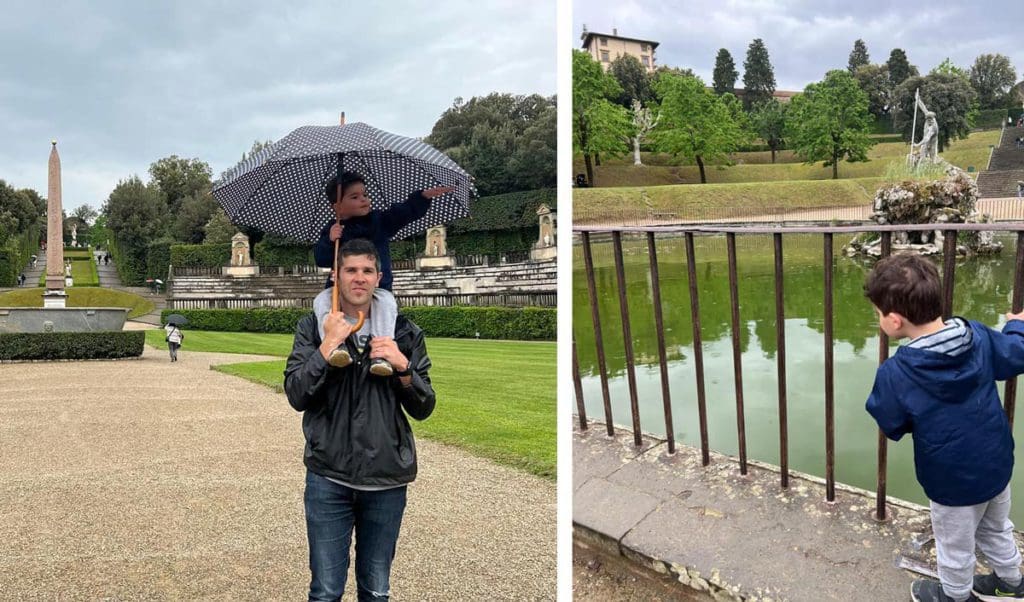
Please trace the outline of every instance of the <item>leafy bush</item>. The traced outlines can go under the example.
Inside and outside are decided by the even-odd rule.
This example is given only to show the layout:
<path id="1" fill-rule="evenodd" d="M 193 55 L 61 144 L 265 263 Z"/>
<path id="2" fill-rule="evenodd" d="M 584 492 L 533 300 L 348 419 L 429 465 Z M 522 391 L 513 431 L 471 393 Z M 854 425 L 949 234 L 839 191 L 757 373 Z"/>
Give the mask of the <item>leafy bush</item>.
<path id="1" fill-rule="evenodd" d="M 558 311 L 554 308 L 515 308 L 458 306 L 454 307 L 409 307 L 401 309 L 401 313 L 420 327 L 430 337 L 474 338 L 478 332 L 480 338 L 489 339 L 533 340 L 556 340 L 557 336 L 556 316 Z"/>
<path id="2" fill-rule="evenodd" d="M 41 333 L 0 333 L 0 361 L 9 360 L 97 359 L 105 359 L 135 357 L 141 356 L 144 347 L 145 331 L 111 331 L 107 332 L 63 332 Z"/>
<path id="3" fill-rule="evenodd" d="M 255 263 L 261 266 L 277 266 L 312 265 L 314 261 L 311 245 L 277 245 L 270 241 L 264 240 L 255 244 L 253 250 Z"/>
<path id="4" fill-rule="evenodd" d="M 449 240 L 453 240 L 451 235 L 468 232 L 512 230 L 524 228 L 537 229 L 537 210 L 541 204 L 547 204 L 553 211 L 557 211 L 557 194 L 555 189 L 539 189 L 537 190 L 482 197 L 472 202 L 470 209 L 470 217 L 453 222 L 448 228 Z"/>
<path id="5" fill-rule="evenodd" d="M 178 310 L 166 309 L 161 312 L 161 323 L 166 324 L 167 315 L 180 313 L 188 319 L 188 329 L 213 331 L 236 332 L 293 333 L 299 320 L 311 311 L 305 308 L 253 308 L 251 309 L 204 309 Z"/>
<path id="6" fill-rule="evenodd" d="M 150 244 L 147 249 L 147 262 L 146 277 L 164 280 L 167 278 L 168 268 L 171 263 L 171 255 L 170 248 L 175 242 L 168 240 L 154 242 Z"/>
<path id="7" fill-rule="evenodd" d="M 522 340 L 556 340 L 556 310 L 552 308 L 461 307 L 410 307 L 402 309 L 401 313 L 418 325 L 428 336 L 439 337 L 474 338 L 479 332 L 480 338 Z M 236 332 L 294 333 L 299 320 L 310 313 L 310 309 L 296 308 L 257 308 L 253 309 L 230 309 L 162 310 L 161 321 L 164 325 L 169 314 L 180 313 L 189 320 L 187 328 L 193 330 Z"/>
<path id="8" fill-rule="evenodd" d="M 196 245 L 176 244 L 170 246 L 170 264 L 178 267 L 221 267 L 229 264 L 231 253 L 231 243 L 219 243 L 217 244 L 200 244 Z"/>

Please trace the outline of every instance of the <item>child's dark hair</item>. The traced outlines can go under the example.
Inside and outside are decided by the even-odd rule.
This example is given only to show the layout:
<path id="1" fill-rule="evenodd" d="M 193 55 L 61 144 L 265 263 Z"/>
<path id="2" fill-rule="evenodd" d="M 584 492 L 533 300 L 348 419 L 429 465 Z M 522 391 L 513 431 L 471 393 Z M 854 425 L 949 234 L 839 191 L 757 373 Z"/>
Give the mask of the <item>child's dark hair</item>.
<path id="1" fill-rule="evenodd" d="M 898 313 L 914 325 L 920 325 L 933 321 L 941 316 L 942 290 L 938 272 L 934 264 L 923 257 L 913 254 L 898 254 L 880 260 L 868 276 L 864 286 L 865 295 L 884 315 L 893 312 Z"/>
<path id="2" fill-rule="evenodd" d="M 341 173 L 342 195 L 351 184 L 359 183 L 366 184 L 364 177 L 356 172 L 345 171 Z M 329 203 L 333 205 L 337 200 L 338 175 L 336 174 L 325 184 L 325 195 Z"/>
<path id="3" fill-rule="evenodd" d="M 344 242 L 340 247 L 338 253 L 338 263 L 339 269 L 342 264 L 345 257 L 357 255 L 364 255 L 373 257 L 377 270 L 380 271 L 381 267 L 379 254 L 376 247 L 369 239 L 357 238 Z"/>

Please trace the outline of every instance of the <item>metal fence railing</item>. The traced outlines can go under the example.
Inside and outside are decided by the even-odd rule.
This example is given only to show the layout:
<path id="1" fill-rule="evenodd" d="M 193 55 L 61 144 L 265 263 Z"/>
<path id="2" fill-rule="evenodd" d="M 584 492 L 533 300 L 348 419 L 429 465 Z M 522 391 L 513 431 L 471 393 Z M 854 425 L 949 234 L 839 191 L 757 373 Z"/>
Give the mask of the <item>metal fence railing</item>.
<path id="1" fill-rule="evenodd" d="M 580 235 L 600 384 L 607 434 L 614 437 L 613 421 L 592 250 L 592 235 L 610 236 L 613 247 L 634 445 L 642 445 L 640 417 L 629 309 L 627 301 L 622 242 L 623 235 L 644 236 L 646 241 L 660 370 L 664 421 L 669 454 L 675 451 L 674 433 L 658 270 L 657 243 L 658 236 L 685 237 L 687 273 L 689 289 L 700 443 L 703 465 L 710 464 L 707 414 L 694 241 L 695 235 L 725 234 L 728 256 L 728 272 L 739 464 L 741 475 L 748 471 L 740 338 L 741 326 L 738 296 L 736 236 L 771 234 L 773 240 L 775 316 L 777 347 L 779 440 L 781 487 L 788 488 L 788 433 L 783 272 L 783 242 L 787 234 L 816 234 L 822 237 L 824 327 L 823 332 L 825 427 L 825 476 L 827 501 L 835 500 L 835 432 L 833 330 L 833 234 L 881 233 L 883 257 L 891 253 L 893 232 L 936 230 L 936 224 L 871 226 L 751 226 L 593 227 L 574 225 L 574 231 Z M 1012 312 L 1021 312 L 1024 299 L 1024 223 L 995 224 L 942 224 L 944 257 L 942 273 L 943 293 L 943 317 L 948 318 L 952 311 L 957 235 L 961 232 L 990 231 L 1016 233 L 1016 258 L 1011 302 Z M 887 439 L 878 431 L 876 518 L 886 520 Z M 587 428 L 579 364 L 573 339 L 573 375 L 581 430 Z M 1005 382 L 1004 406 L 1012 427 L 1015 406 L 1016 378 Z M 888 358 L 888 338 L 880 330 L 879 363 Z"/>

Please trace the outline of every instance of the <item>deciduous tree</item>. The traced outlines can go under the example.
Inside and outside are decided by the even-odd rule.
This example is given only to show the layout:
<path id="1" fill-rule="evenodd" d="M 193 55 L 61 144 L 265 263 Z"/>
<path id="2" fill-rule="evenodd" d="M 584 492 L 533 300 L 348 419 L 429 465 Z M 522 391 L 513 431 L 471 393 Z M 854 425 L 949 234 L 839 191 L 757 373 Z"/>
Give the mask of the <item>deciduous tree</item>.
<path id="1" fill-rule="evenodd" d="M 978 95 L 980 109 L 991 109 L 1005 106 L 1006 97 L 1010 90 L 1015 85 L 1017 75 L 1008 57 L 1001 54 L 984 54 L 977 57 L 969 72 L 970 83 Z"/>
<path id="2" fill-rule="evenodd" d="M 843 70 L 834 70 L 827 73 L 823 81 L 808 85 L 802 93 L 795 96 L 791 102 L 788 134 L 791 145 L 795 152 L 808 163 L 823 161 L 824 166 L 833 166 L 833 179 L 838 179 L 838 162 L 844 159 L 849 162 L 867 161 L 867 151 L 874 144 L 868 136 L 871 117 L 868 111 L 868 98 L 848 72 Z"/>
<path id="3" fill-rule="evenodd" d="M 622 154 L 626 149 L 626 144 L 632 127 L 626 109 L 610 102 L 621 93 L 621 87 L 616 80 L 604 71 L 601 65 L 585 52 L 574 49 L 572 70 L 573 86 L 573 152 L 583 153 L 589 185 L 594 185 L 592 155 L 599 153 Z"/>
<path id="4" fill-rule="evenodd" d="M 920 89 L 920 97 L 930 111 L 935 112 L 939 130 L 939 151 L 942 152 L 954 139 L 967 137 L 977 114 L 977 104 L 976 93 L 964 76 L 951 73 L 933 73 L 926 76 L 911 77 L 897 88 L 895 95 L 900 108 L 894 115 L 894 127 L 903 134 L 904 141 L 911 141 L 911 129 L 914 124 L 914 91 Z M 918 114 L 916 122 L 918 137 L 921 131 L 922 116 Z"/>

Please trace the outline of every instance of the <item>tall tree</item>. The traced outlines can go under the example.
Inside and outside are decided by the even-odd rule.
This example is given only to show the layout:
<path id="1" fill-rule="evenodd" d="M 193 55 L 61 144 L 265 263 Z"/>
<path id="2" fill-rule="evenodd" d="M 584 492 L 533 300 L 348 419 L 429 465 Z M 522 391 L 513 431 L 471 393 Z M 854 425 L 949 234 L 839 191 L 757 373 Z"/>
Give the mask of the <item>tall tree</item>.
<path id="1" fill-rule="evenodd" d="M 557 109 L 553 104 L 544 108 L 529 127 L 515 141 L 515 150 L 510 159 L 509 169 L 513 176 L 513 189 L 518 190 L 530 190 L 556 186 L 553 169 L 557 167 Z"/>
<path id="2" fill-rule="evenodd" d="M 857 39 L 849 56 L 848 61 L 848 70 L 851 75 L 856 73 L 857 69 L 862 66 L 869 65 L 870 61 L 866 45 L 862 39 Z"/>
<path id="3" fill-rule="evenodd" d="M 653 100 L 653 92 L 651 88 L 651 78 L 646 69 L 634 55 L 623 54 L 616 57 L 609 65 L 609 71 L 622 88 L 622 92 L 617 96 L 616 103 L 630 109 L 634 100 L 646 104 Z"/>
<path id="4" fill-rule="evenodd" d="M 187 197 L 181 201 L 179 211 L 173 216 L 172 235 L 175 240 L 191 244 L 196 244 L 204 242 L 205 234 L 205 226 L 219 206 L 208 191 L 203 191 Z"/>
<path id="5" fill-rule="evenodd" d="M 632 127 L 626 109 L 609 101 L 621 94 L 621 87 L 613 77 L 605 72 L 601 65 L 585 52 L 574 49 L 572 70 L 573 88 L 573 152 L 583 153 L 588 184 L 594 186 L 592 155 L 599 153 L 620 154 L 626 150 L 625 142 L 628 138 Z"/>
<path id="6" fill-rule="evenodd" d="M 210 166 L 197 158 L 187 159 L 172 155 L 158 160 L 150 165 L 149 172 L 153 183 L 164 193 L 169 211 L 173 214 L 177 212 L 182 199 L 200 192 L 210 190 L 212 172 Z"/>
<path id="7" fill-rule="evenodd" d="M 869 112 L 876 117 L 880 117 L 888 112 L 891 103 L 892 93 L 892 87 L 887 66 L 869 64 L 858 67 L 854 74 L 859 87 L 867 94 L 869 101 Z"/>
<path id="8" fill-rule="evenodd" d="M 78 218 L 80 222 L 88 224 L 92 223 L 99 214 L 94 208 L 87 204 L 83 204 L 75 208 L 71 215 Z"/>
<path id="9" fill-rule="evenodd" d="M 130 178 L 120 181 L 111 193 L 104 205 L 102 211 L 106 218 L 106 225 L 113 235 L 112 240 L 118 251 L 117 269 L 121 280 L 127 284 L 141 284 L 145 276 L 148 245 L 161 237 L 166 228 L 165 222 L 170 219 L 165 196 L 156 183 L 144 184 L 137 175 Z"/>
<path id="10" fill-rule="evenodd" d="M 976 93 L 965 77 L 951 73 L 932 73 L 927 76 L 910 77 L 896 89 L 895 96 L 899 109 L 894 115 L 894 127 L 903 134 L 903 140 L 911 141 L 911 129 L 914 124 L 914 96 L 916 90 L 920 89 L 920 97 L 930 111 L 935 112 L 939 130 L 939 151 L 942 152 L 954 139 L 967 137 L 977 115 L 977 100 Z M 915 141 L 919 139 L 922 123 L 921 115 L 916 116 L 917 135 Z"/>
<path id="11" fill-rule="evenodd" d="M 656 148 L 660 151 L 693 159 L 698 166 L 702 183 L 706 183 L 705 162 L 723 160 L 743 142 L 743 132 L 724 102 L 703 84 L 699 78 L 667 74 L 660 77 L 656 85 L 656 91 L 660 99 L 661 119 L 652 136 Z"/>
<path id="12" fill-rule="evenodd" d="M 237 229 L 231 222 L 226 213 L 222 208 L 218 207 L 204 227 L 204 242 L 212 244 L 230 242 Z"/>
<path id="13" fill-rule="evenodd" d="M 952 75 L 961 78 L 970 84 L 970 76 L 969 71 L 962 68 L 954 64 L 948 56 L 939 65 L 932 69 L 932 71 L 928 74 L 937 74 Z"/>
<path id="14" fill-rule="evenodd" d="M 769 147 L 771 151 L 771 161 L 774 165 L 776 159 L 776 153 L 785 145 L 786 123 L 788 106 L 774 99 L 756 106 L 750 117 L 754 131 Z"/>
<path id="15" fill-rule="evenodd" d="M 465 101 L 457 97 L 452 106 L 444 112 L 435 124 L 426 141 L 449 155 L 473 176 L 480 194 L 486 196 L 519 190 L 517 182 L 528 181 L 544 181 L 546 187 L 556 186 L 556 165 L 552 161 L 541 166 L 536 164 L 530 169 L 540 168 L 539 172 L 528 174 L 516 173 L 516 165 L 522 164 L 512 160 L 528 129 L 540 123 L 551 124 L 547 116 L 556 103 L 555 97 L 494 93 Z M 532 143 L 552 138 L 532 132 Z M 548 157 L 553 149 L 547 149 L 543 153 Z"/>
<path id="16" fill-rule="evenodd" d="M 984 54 L 977 57 L 969 72 L 970 81 L 978 96 L 979 105 L 981 109 L 992 109 L 1004 106 L 1007 95 L 1016 82 L 1016 73 L 1008 57 L 1001 54 Z"/>
<path id="17" fill-rule="evenodd" d="M 752 41 L 748 48 L 745 62 L 743 79 L 745 90 L 743 98 L 744 107 L 749 110 L 754 106 L 772 98 L 776 87 L 776 83 L 768 52 L 762 40 L 759 38 Z"/>
<path id="18" fill-rule="evenodd" d="M 867 161 L 867 151 L 873 144 L 868 135 L 872 118 L 868 112 L 868 98 L 848 72 L 843 70 L 828 71 L 824 80 L 807 86 L 802 94 L 796 95 L 791 102 L 788 134 L 791 145 L 797 154 L 808 163 L 823 161 L 824 166 L 832 166 L 833 179 L 838 179 L 838 164 L 841 159 L 850 162 Z"/>
<path id="19" fill-rule="evenodd" d="M 886 64 L 888 71 L 892 88 L 894 88 L 904 82 L 907 78 L 918 75 L 918 70 L 916 66 L 911 65 L 904 50 L 899 48 L 895 48 L 891 52 L 888 60 Z"/>
<path id="20" fill-rule="evenodd" d="M 731 55 L 727 49 L 721 48 L 717 53 L 713 75 L 713 87 L 715 92 L 720 95 L 726 93 L 733 93 L 738 76 L 734 61 Z"/>

